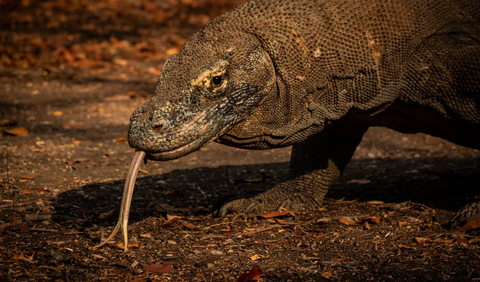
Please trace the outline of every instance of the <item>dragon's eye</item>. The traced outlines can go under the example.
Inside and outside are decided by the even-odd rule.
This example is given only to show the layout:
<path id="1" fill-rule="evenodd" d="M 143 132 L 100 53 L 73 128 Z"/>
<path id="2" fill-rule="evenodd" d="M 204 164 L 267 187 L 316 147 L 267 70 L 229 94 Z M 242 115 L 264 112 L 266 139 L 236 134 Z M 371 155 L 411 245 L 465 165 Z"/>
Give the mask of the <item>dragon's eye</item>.
<path id="1" fill-rule="evenodd" d="M 221 84 L 223 80 L 224 79 L 220 76 L 216 76 L 211 79 L 213 80 L 211 80 L 213 85 L 217 86 L 221 85 Z"/>

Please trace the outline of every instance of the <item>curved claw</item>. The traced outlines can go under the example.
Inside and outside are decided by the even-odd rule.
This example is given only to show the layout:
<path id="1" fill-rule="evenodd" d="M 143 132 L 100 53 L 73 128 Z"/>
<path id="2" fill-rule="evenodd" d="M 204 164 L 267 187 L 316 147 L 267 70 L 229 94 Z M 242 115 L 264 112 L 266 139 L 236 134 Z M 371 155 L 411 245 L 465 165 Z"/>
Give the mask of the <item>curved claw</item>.
<path id="1" fill-rule="evenodd" d="M 303 212 L 316 210 L 321 206 L 322 202 L 316 198 L 299 194 L 295 194 L 288 197 L 269 197 L 268 194 L 260 194 L 254 197 L 246 199 L 244 198 L 234 200 L 226 203 L 218 210 L 217 215 L 219 216 L 223 216 L 229 212 L 236 212 L 250 214 L 257 214 L 279 210 L 287 210 L 297 212 Z"/>
<path id="2" fill-rule="evenodd" d="M 243 212 L 248 203 L 247 204 L 247 199 L 243 198 L 239 199 L 238 199 L 228 202 L 221 206 L 217 213 L 218 216 L 221 217 L 225 216 L 228 212 Z"/>
<path id="3" fill-rule="evenodd" d="M 245 208 L 244 213 L 254 213 L 258 212 L 257 209 L 258 203 L 257 201 L 253 201 Z"/>

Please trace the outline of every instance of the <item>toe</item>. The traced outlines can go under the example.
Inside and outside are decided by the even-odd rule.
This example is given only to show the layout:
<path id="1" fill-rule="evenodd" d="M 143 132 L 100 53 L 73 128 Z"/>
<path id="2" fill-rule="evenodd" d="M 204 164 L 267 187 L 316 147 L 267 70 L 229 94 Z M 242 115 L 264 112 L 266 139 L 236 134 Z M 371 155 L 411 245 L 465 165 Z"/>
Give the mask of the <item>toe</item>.
<path id="1" fill-rule="evenodd" d="M 243 212 L 246 208 L 248 205 L 247 199 L 241 198 L 243 199 L 237 199 L 224 204 L 218 211 L 217 214 L 220 217 L 224 217 L 227 213 L 232 212 Z"/>

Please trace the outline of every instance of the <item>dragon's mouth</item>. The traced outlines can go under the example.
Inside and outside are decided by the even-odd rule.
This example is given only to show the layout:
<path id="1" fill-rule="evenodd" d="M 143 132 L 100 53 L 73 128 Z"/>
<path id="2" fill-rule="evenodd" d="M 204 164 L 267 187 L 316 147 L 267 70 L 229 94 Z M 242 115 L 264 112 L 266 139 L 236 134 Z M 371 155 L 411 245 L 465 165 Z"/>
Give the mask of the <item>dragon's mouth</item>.
<path id="1" fill-rule="evenodd" d="M 174 149 L 166 151 L 154 151 L 144 150 L 146 154 L 146 158 L 150 160 L 161 161 L 171 160 L 179 158 L 184 156 L 198 149 L 210 141 L 210 140 L 201 139 L 197 139 L 192 142 Z"/>

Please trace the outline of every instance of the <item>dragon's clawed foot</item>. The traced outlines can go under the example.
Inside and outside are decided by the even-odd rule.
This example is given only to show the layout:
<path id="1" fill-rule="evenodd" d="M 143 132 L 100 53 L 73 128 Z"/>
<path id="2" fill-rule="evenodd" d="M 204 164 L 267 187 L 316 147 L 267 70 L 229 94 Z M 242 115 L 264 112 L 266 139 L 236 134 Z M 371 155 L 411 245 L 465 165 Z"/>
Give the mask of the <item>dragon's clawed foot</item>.
<path id="1" fill-rule="evenodd" d="M 472 202 L 462 207 L 452 218 L 449 223 L 451 229 L 452 227 L 458 226 L 462 227 L 464 225 L 468 222 L 476 218 L 480 217 L 480 202 Z"/>
<path id="2" fill-rule="evenodd" d="M 322 199 L 318 199 L 298 194 L 287 197 L 269 197 L 265 194 L 261 194 L 251 198 L 243 198 L 230 201 L 222 205 L 222 206 L 217 212 L 217 216 L 223 216 L 230 212 L 253 214 L 259 214 L 279 210 L 287 210 L 297 212 L 306 212 L 318 209 L 322 203 Z"/>

